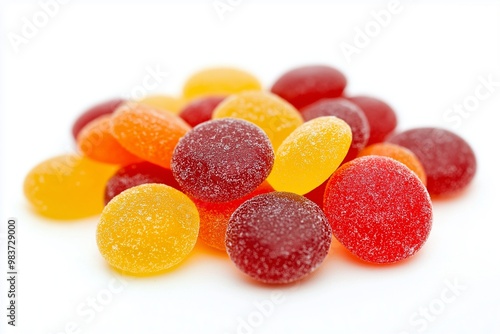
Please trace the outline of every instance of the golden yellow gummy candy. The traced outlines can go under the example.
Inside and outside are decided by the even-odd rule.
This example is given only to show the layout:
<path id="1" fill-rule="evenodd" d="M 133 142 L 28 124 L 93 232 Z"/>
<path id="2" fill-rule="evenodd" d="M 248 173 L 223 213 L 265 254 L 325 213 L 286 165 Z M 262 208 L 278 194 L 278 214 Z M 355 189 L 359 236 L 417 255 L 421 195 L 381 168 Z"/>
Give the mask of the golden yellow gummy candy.
<path id="1" fill-rule="evenodd" d="M 177 97 L 166 95 L 149 95 L 137 101 L 138 102 L 149 106 L 158 110 L 167 111 L 172 112 L 170 113 L 178 114 L 179 112 L 184 106 L 186 102 L 182 97 Z"/>
<path id="2" fill-rule="evenodd" d="M 181 262 L 192 250 L 197 240 L 199 229 L 199 216 L 196 206 L 185 194 L 169 186 L 161 184 L 145 184 L 128 189 L 115 197 L 104 208 L 97 230 L 97 244 L 100 252 L 110 265 L 129 274 L 142 275 L 151 274 L 165 270 Z"/>
<path id="3" fill-rule="evenodd" d="M 73 154 L 68 154 L 49 159 L 34 167 L 27 175 L 24 182 L 24 191 L 25 195 L 36 211 L 47 217 L 61 219 L 76 219 L 91 216 L 99 213 L 103 207 L 103 196 L 106 183 L 118 168 L 117 166 L 96 162 L 88 158 Z"/>
<path id="4" fill-rule="evenodd" d="M 276 191 L 284 191 L 296 193 L 302 195 L 312 190 L 324 182 L 337 168 L 346 156 L 352 140 L 351 130 L 348 124 L 339 118 L 332 116 L 327 116 L 314 119 L 303 124 L 293 132 L 285 139 L 276 152 L 273 169 L 267 180 Z"/>

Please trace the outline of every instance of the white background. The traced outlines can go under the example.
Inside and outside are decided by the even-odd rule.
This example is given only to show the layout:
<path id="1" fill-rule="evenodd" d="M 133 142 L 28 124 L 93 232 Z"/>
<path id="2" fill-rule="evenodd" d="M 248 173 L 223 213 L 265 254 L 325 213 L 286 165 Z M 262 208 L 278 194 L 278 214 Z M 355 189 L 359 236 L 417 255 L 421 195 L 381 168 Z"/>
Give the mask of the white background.
<path id="1" fill-rule="evenodd" d="M 221 19 L 210 1 L 176 2 L 88 2 L 75 0 L 62 6 L 50 22 L 16 52 L 9 41 L 8 33 L 21 34 L 24 16 L 29 20 L 42 9 L 36 1 L 2 1 L 0 41 L 1 230 L 4 234 L 7 218 L 16 217 L 19 222 L 19 272 L 18 327 L 5 326 L 6 285 L 2 274 L 1 333 L 319 333 L 500 333 L 500 294 L 498 194 L 498 163 L 500 86 L 455 126 L 444 118 L 446 110 L 474 95 L 482 77 L 500 81 L 500 7 L 498 2 L 467 2 L 430 4 L 424 1 L 405 2 L 389 24 L 348 62 L 339 48 L 340 42 L 352 43 L 357 30 L 373 20 L 370 12 L 387 8 L 389 2 L 288 1 L 233 0 L 234 7 Z M 349 77 L 348 93 L 369 93 L 387 100 L 399 114 L 399 130 L 422 125 L 446 127 L 466 138 L 477 153 L 478 173 L 470 188 L 452 200 L 434 201 L 434 227 L 424 250 L 409 261 L 397 265 L 373 266 L 355 261 L 336 243 L 321 268 L 310 278 L 294 286 L 261 286 L 243 277 L 225 256 L 200 246 L 176 271 L 149 278 L 121 277 L 104 264 L 95 244 L 96 217 L 77 221 L 57 222 L 32 214 L 22 194 L 23 177 L 35 164 L 52 156 L 74 150 L 69 130 L 75 117 L 91 104 L 114 96 L 129 96 L 147 74 L 147 67 L 169 72 L 153 93 L 178 94 L 187 75 L 207 65 L 233 65 L 254 72 L 268 88 L 279 74 L 294 66 L 322 62 L 339 68 Z M 5 274 L 5 233 L 1 244 L 2 270 Z M 99 309 L 92 318 L 91 299 L 96 297 Z M 267 311 L 260 311 L 256 303 L 265 304 Z M 449 289 L 449 284 L 461 286 L 455 291 Z"/>

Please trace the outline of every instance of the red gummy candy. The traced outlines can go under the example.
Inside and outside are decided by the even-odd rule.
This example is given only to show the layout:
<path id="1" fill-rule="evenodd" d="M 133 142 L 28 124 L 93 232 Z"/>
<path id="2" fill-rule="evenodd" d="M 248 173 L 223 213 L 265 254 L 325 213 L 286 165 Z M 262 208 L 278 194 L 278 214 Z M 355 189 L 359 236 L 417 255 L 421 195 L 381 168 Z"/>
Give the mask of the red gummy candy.
<path id="1" fill-rule="evenodd" d="M 101 116 L 113 113 L 116 108 L 126 100 L 116 98 L 118 99 L 113 99 L 96 105 L 83 112 L 80 116 L 76 119 L 72 128 L 72 134 L 75 140 L 77 139 L 80 132 L 88 123 Z"/>
<path id="2" fill-rule="evenodd" d="M 357 157 L 358 153 L 363 149 L 368 141 L 370 133 L 370 129 L 368 121 L 362 110 L 355 104 L 343 98 L 336 98 L 334 99 L 323 99 L 308 106 L 301 110 L 302 114 L 305 121 L 324 116 L 335 116 L 345 121 L 350 126 L 352 133 L 352 142 L 348 152 L 342 163 L 344 163 Z"/>
<path id="3" fill-rule="evenodd" d="M 427 176 L 427 189 L 431 195 L 448 195 L 459 191 L 467 186 L 472 180 L 476 172 L 477 165 L 475 155 L 472 149 L 466 141 L 457 135 L 445 129 L 433 128 L 416 128 L 398 134 L 389 139 L 389 142 L 405 147 L 414 153 L 422 164 Z"/>
<path id="4" fill-rule="evenodd" d="M 185 135 L 179 142 L 175 149 L 171 162 L 172 169 L 174 176 L 186 194 L 204 201 L 213 202 L 227 202 L 243 197 L 258 187 L 268 177 L 274 162 L 274 153 L 270 140 L 264 132 L 252 123 L 239 119 L 225 118 L 202 123 Z"/>
<path id="5" fill-rule="evenodd" d="M 267 283 L 289 283 L 303 278 L 317 268 L 322 262 L 328 253 L 332 237 L 331 228 L 324 214 L 318 206 L 304 197 L 296 194 L 284 192 L 273 192 L 254 197 L 241 205 L 231 216 L 226 235 L 226 249 L 231 259 L 240 270 L 257 280 Z"/>
<path id="6" fill-rule="evenodd" d="M 209 96 L 207 97 L 202 97 L 194 100 L 189 103 L 180 111 L 179 116 L 187 123 L 192 127 L 205 122 L 211 120 L 214 109 L 226 98 L 222 96 Z"/>
<path id="7" fill-rule="evenodd" d="M 104 195 L 106 204 L 123 191 L 142 184 L 151 183 L 158 183 L 170 186 L 176 189 L 181 189 L 173 176 L 172 171 L 154 164 L 147 162 L 141 162 L 128 165 L 118 170 L 107 182 Z"/>
<path id="8" fill-rule="evenodd" d="M 341 72 L 334 68 L 328 66 L 318 65 L 301 67 L 291 70 L 282 75 L 274 84 L 270 91 L 286 100 L 298 109 L 300 109 L 321 99 L 326 98 L 333 98 L 341 96 L 347 83 L 347 79 Z"/>
<path id="9" fill-rule="evenodd" d="M 397 125 L 397 118 L 393 109 L 386 103 L 376 98 L 365 96 L 355 96 L 347 98 L 358 106 L 359 106 L 364 113 L 368 121 L 370 128 L 370 135 L 366 146 L 376 143 L 384 141 L 388 135 L 393 132 Z"/>
<path id="10" fill-rule="evenodd" d="M 363 260 L 375 263 L 390 263 L 400 261 L 414 255 L 422 246 L 430 233 L 432 222 L 432 206 L 430 197 L 424 186 L 415 173 L 401 163 L 393 159 L 379 156 L 367 156 L 352 160 L 339 168 L 331 177 L 326 187 L 324 199 L 324 211 L 330 222 L 334 236 L 352 253 Z"/>

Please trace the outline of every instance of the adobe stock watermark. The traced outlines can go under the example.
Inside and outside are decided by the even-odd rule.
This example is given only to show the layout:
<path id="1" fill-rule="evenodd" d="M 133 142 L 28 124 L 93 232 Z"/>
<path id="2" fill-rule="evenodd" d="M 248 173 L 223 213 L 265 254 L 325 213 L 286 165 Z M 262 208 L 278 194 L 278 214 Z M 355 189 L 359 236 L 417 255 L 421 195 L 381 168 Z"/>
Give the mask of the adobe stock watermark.
<path id="1" fill-rule="evenodd" d="M 365 23 L 363 27 L 355 26 L 354 29 L 354 34 L 351 42 L 342 41 L 339 46 L 344 57 L 348 63 L 351 63 L 353 56 L 361 54 L 362 51 L 371 44 L 372 40 L 380 35 L 382 31 L 390 25 L 395 15 L 399 14 L 403 11 L 404 7 L 399 0 L 391 0 L 385 9 L 373 10 L 369 13 L 372 19 Z"/>
<path id="2" fill-rule="evenodd" d="M 7 37 L 15 53 L 19 53 L 21 46 L 26 45 L 38 35 L 42 29 L 46 27 L 52 19 L 56 17 L 60 11 L 61 7 L 69 3 L 71 0 L 42 0 L 38 2 L 39 9 L 33 13 L 30 17 L 21 17 L 21 27 L 19 32 L 8 32 Z"/>
<path id="3" fill-rule="evenodd" d="M 94 319 L 110 305 L 117 295 L 121 294 L 124 291 L 128 284 L 126 280 L 122 277 L 113 277 L 108 282 L 105 288 L 101 289 L 78 304 L 75 309 L 76 319 L 66 322 L 63 327 L 55 332 L 51 332 L 51 334 L 81 334 L 85 332 L 85 327 L 89 325 Z"/>
<path id="4" fill-rule="evenodd" d="M 443 114 L 443 120 L 451 125 L 455 128 L 459 128 L 462 124 L 464 120 L 469 118 L 471 114 L 477 111 L 480 107 L 482 102 L 483 102 L 491 97 L 495 94 L 500 86 L 500 82 L 493 77 L 493 73 L 486 76 L 479 76 L 477 80 L 478 82 L 473 92 L 462 99 L 462 101 L 453 104 L 453 106 L 445 110 Z"/>
<path id="5" fill-rule="evenodd" d="M 161 69 L 159 64 L 156 64 L 155 67 L 147 66 L 145 68 L 146 75 L 142 79 L 142 81 L 131 88 L 128 94 L 123 97 L 128 100 L 139 100 L 145 97 L 147 94 L 156 89 L 168 78 L 169 72 Z"/>
<path id="6" fill-rule="evenodd" d="M 243 1 L 244 0 L 214 0 L 212 3 L 212 7 L 213 7 L 218 16 L 221 21 L 224 21 L 227 13 L 233 12 L 236 8 L 240 6 Z"/>
<path id="7" fill-rule="evenodd" d="M 460 296 L 467 290 L 467 286 L 462 283 L 456 278 L 453 281 L 448 279 L 444 280 L 444 287 L 438 296 L 429 301 L 426 305 L 422 306 L 410 316 L 409 321 L 410 330 L 408 330 L 399 332 L 398 334 L 409 334 L 425 332 L 429 327 L 431 323 L 435 321 L 449 308 L 450 304 L 455 303 Z"/>

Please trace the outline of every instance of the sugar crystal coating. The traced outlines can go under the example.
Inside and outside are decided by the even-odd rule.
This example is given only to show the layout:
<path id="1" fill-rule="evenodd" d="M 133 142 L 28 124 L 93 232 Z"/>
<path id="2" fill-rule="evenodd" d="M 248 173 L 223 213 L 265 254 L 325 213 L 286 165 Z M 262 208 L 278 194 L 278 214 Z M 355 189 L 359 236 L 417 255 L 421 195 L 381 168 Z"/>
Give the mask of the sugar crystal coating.
<path id="1" fill-rule="evenodd" d="M 303 124 L 288 136 L 277 150 L 274 167 L 267 180 L 275 190 L 293 192 L 301 195 L 309 192 L 325 181 L 337 168 L 344 159 L 349 149 L 352 137 L 349 125 L 342 120 L 334 116 L 326 116 L 313 119 Z"/>
<path id="2" fill-rule="evenodd" d="M 328 253 L 332 237 L 331 228 L 322 210 L 315 204 L 302 196 L 291 193 L 281 192 L 273 192 L 256 196 L 242 204 L 231 216 L 226 235 L 226 248 L 231 259 L 239 269 L 256 280 L 267 283 L 288 283 L 302 279 L 317 268 L 322 262 Z"/>
<path id="3" fill-rule="evenodd" d="M 111 120 L 112 128 L 112 132 L 114 136 L 122 146 L 130 152 L 143 159 L 166 168 L 170 168 L 170 163 L 173 152 L 180 138 L 192 128 L 177 116 L 170 113 L 159 111 L 146 105 L 130 102 L 121 106 L 115 111 Z"/>
<path id="4" fill-rule="evenodd" d="M 59 219 L 75 219 L 87 217 L 98 214 L 103 208 L 102 195 L 107 181 L 116 170 L 116 166 L 100 163 L 85 157 L 73 154 L 67 154 L 52 158 L 42 162 L 33 168 L 26 176 L 24 182 L 24 194 L 34 209 L 39 213 L 47 217 Z"/>
<path id="5" fill-rule="evenodd" d="M 116 98 L 97 104 L 86 110 L 76 119 L 73 125 L 72 130 L 72 134 L 75 140 L 77 139 L 79 133 L 83 127 L 91 121 L 101 116 L 113 113 L 116 108 L 120 105 L 126 101 L 120 98 Z"/>
<path id="6" fill-rule="evenodd" d="M 174 188 L 161 184 L 145 184 L 126 190 L 111 200 L 103 210 L 97 229 L 97 243 L 100 253 L 111 266 L 128 274 L 139 275 L 153 274 L 167 269 L 181 262 L 192 250 L 197 240 L 199 228 L 199 217 L 196 207 L 188 197 Z"/>
<path id="7" fill-rule="evenodd" d="M 222 96 L 207 96 L 192 100 L 180 111 L 179 116 L 187 123 L 194 128 L 197 125 L 212 119 L 213 112 L 218 105 L 226 98 Z"/>
<path id="8" fill-rule="evenodd" d="M 364 113 L 368 121 L 370 128 L 370 135 L 367 144 L 368 145 L 384 141 L 394 130 L 397 125 L 397 118 L 393 109 L 386 103 L 379 99 L 367 96 L 355 96 L 347 98 L 358 106 L 359 106 Z"/>
<path id="9" fill-rule="evenodd" d="M 165 184 L 179 190 L 180 186 L 174 178 L 171 170 L 162 167 L 148 162 L 141 162 L 128 165 L 121 168 L 110 178 L 106 184 L 104 195 L 104 202 L 106 204 L 113 198 L 125 190 L 142 184 L 153 183 Z"/>
<path id="10" fill-rule="evenodd" d="M 370 129 L 368 121 L 362 110 L 355 104 L 343 98 L 336 98 L 334 99 L 323 99 L 308 106 L 301 110 L 302 115 L 305 121 L 324 116 L 335 116 L 345 121 L 350 126 L 352 133 L 352 141 L 348 152 L 343 162 L 344 163 L 355 158 L 361 149 L 363 149 L 368 141 L 370 133 Z"/>
<path id="11" fill-rule="evenodd" d="M 211 202 L 226 202 L 234 200 L 249 193 L 259 186 L 268 176 L 273 165 L 274 155 L 270 141 L 264 132 L 256 126 L 246 121 L 238 119 L 226 118 L 203 123 L 197 126 L 179 141 L 172 158 L 172 170 L 175 178 L 186 193 L 201 200 Z"/>
<path id="12" fill-rule="evenodd" d="M 277 150 L 279 146 L 290 134 L 293 131 L 303 123 L 300 113 L 290 104 L 276 95 L 267 92 L 257 91 L 248 91 L 231 96 L 226 99 L 214 110 L 213 119 L 217 119 L 229 117 L 243 119 L 256 125 L 262 129 L 270 139 L 274 149 Z"/>
<path id="13" fill-rule="evenodd" d="M 111 115 L 103 115 L 88 123 L 80 132 L 78 136 L 77 143 L 80 150 L 84 155 L 94 160 L 105 163 L 114 164 L 125 165 L 141 161 L 142 159 L 134 155 L 121 146 L 111 132 Z"/>
<path id="14" fill-rule="evenodd" d="M 418 128 L 405 131 L 390 138 L 389 142 L 405 147 L 412 151 L 418 158 L 422 164 L 427 176 L 427 189 L 431 195 L 449 195 L 464 189 L 472 180 L 476 172 L 477 164 L 475 155 L 472 149 L 466 141 L 457 135 L 447 130 L 438 128 L 432 128 Z"/>
<path id="15" fill-rule="evenodd" d="M 331 225 L 334 236 L 352 253 L 363 260 L 375 263 L 390 263 L 400 261 L 414 255 L 422 246 L 430 233 L 432 222 L 432 206 L 429 195 L 422 183 L 415 174 L 403 164 L 391 158 L 378 156 L 368 156 L 355 159 L 341 166 L 331 177 L 326 187 L 324 198 L 324 211 Z"/>
<path id="16" fill-rule="evenodd" d="M 347 83 L 347 79 L 341 72 L 334 68 L 322 65 L 311 65 L 293 69 L 283 74 L 274 84 L 271 88 L 271 92 L 285 99 L 299 110 L 306 106 L 324 98 L 333 98 L 341 96 Z"/>

